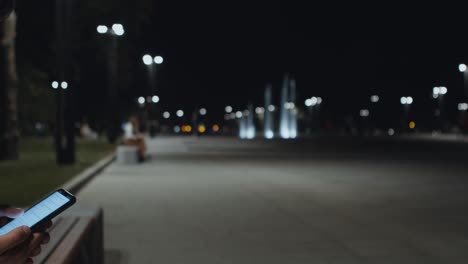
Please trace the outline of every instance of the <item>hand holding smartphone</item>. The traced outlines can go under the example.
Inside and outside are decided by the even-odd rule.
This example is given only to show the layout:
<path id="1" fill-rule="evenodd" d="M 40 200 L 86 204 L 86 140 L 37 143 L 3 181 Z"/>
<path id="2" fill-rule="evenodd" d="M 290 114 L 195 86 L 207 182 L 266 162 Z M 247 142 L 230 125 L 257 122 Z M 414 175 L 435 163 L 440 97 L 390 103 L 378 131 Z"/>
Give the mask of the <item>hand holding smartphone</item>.
<path id="1" fill-rule="evenodd" d="M 25 211 L 24 214 L 19 217 L 12 220 L 4 226 L 0 228 L 0 235 L 4 235 L 8 233 L 16 228 L 24 225 L 30 227 L 33 231 L 43 223 L 48 221 L 55 217 L 70 207 L 76 202 L 76 198 L 68 192 L 62 189 L 60 189 L 52 193 Z"/>

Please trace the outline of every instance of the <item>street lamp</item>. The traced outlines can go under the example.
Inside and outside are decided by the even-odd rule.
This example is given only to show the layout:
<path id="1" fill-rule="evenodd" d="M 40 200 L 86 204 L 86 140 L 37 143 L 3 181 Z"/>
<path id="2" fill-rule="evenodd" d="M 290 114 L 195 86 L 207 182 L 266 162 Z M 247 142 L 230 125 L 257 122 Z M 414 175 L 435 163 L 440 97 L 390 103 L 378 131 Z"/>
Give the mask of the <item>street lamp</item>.
<path id="1" fill-rule="evenodd" d="M 151 65 L 153 61 L 152 57 L 150 55 L 146 54 L 147 55 L 144 55 L 142 59 L 145 65 Z"/>
<path id="2" fill-rule="evenodd" d="M 163 63 L 164 61 L 163 57 L 161 56 L 156 56 L 154 59 L 154 63 L 159 65 Z"/>
<path id="3" fill-rule="evenodd" d="M 440 129 L 443 130 L 444 121 L 443 100 L 444 94 L 445 96 L 448 92 L 448 90 L 446 87 L 440 86 L 442 87 L 434 87 L 433 90 L 433 97 L 434 99 L 438 99 L 438 108 L 436 111 L 436 115 L 440 121 Z M 464 67 L 460 66 L 460 70 L 464 69 L 462 68 Z"/>
<path id="4" fill-rule="evenodd" d="M 183 110 L 178 110 L 176 113 L 177 116 L 181 118 L 182 116 L 183 118 L 184 114 Z"/>
<path id="5" fill-rule="evenodd" d="M 225 112 L 229 114 L 230 113 L 234 110 L 233 109 L 232 107 L 228 105 L 228 106 L 225 107 Z"/>
<path id="6" fill-rule="evenodd" d="M 462 63 L 463 64 L 459 64 L 459 68 L 458 66 L 460 72 L 464 73 L 465 72 L 466 72 L 468 68 L 467 69 L 467 65 Z"/>
<path id="7" fill-rule="evenodd" d="M 205 115 L 207 114 L 207 110 L 205 108 L 201 108 L 199 111 L 200 115 L 204 116 Z"/>
<path id="8" fill-rule="evenodd" d="M 121 23 L 116 23 L 111 26 L 102 25 L 98 25 L 96 29 L 97 33 L 101 35 L 106 35 L 109 39 L 106 44 L 109 46 L 104 50 L 106 50 L 107 60 L 108 65 L 107 68 L 108 73 L 107 80 L 108 85 L 107 90 L 108 105 L 107 110 L 108 121 L 107 128 L 107 135 L 109 142 L 115 142 L 118 136 L 119 130 L 119 116 L 114 112 L 117 107 L 117 101 L 118 92 L 117 94 L 118 78 L 118 57 L 117 38 L 122 37 L 125 33 L 124 27 Z"/>
<path id="9" fill-rule="evenodd" d="M 317 118 L 318 121 L 319 116 L 320 106 L 322 103 L 322 98 L 320 97 L 314 97 L 316 96 L 306 99 L 304 103 L 308 110 L 307 117 L 307 126 L 306 131 L 307 129 L 307 134 L 310 134 L 312 129 L 313 124 L 314 124 Z"/>
<path id="10" fill-rule="evenodd" d="M 403 105 L 404 109 L 404 116 L 402 122 L 403 127 L 402 125 L 403 130 L 407 130 L 407 122 L 410 109 L 410 107 L 414 101 L 412 97 L 408 96 L 409 97 L 401 97 L 400 100 L 401 105 Z"/>

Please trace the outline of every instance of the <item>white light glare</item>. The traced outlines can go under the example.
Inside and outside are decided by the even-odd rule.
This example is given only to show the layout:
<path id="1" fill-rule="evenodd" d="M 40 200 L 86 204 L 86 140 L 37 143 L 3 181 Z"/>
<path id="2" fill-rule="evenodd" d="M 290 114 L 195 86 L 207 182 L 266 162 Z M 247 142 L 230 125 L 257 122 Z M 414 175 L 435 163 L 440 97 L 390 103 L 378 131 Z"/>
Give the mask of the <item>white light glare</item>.
<path id="1" fill-rule="evenodd" d="M 152 97 L 152 102 L 154 103 L 158 103 L 160 100 L 159 96 L 156 96 L 156 95 Z"/>
<path id="2" fill-rule="evenodd" d="M 233 111 L 232 107 L 228 105 L 228 106 L 225 107 L 225 112 L 227 113 L 231 113 Z"/>
<path id="3" fill-rule="evenodd" d="M 122 24 L 114 24 L 112 27 L 113 32 L 118 36 L 120 36 L 124 35 L 125 32 Z"/>
<path id="4" fill-rule="evenodd" d="M 183 117 L 184 115 L 184 114 L 183 110 L 178 110 L 176 113 L 177 116 L 179 117 Z"/>
<path id="5" fill-rule="evenodd" d="M 376 103 L 379 102 L 380 99 L 378 95 L 372 95 L 370 99 L 372 103 Z"/>
<path id="6" fill-rule="evenodd" d="M 447 94 L 448 90 L 446 87 L 440 87 L 440 94 L 443 95 Z"/>
<path id="7" fill-rule="evenodd" d="M 59 87 L 59 83 L 57 81 L 53 81 L 55 82 L 52 82 L 52 87 L 53 89 L 57 89 Z"/>
<path id="8" fill-rule="evenodd" d="M 237 111 L 236 114 L 236 118 L 241 118 L 243 115 L 241 111 Z"/>
<path id="9" fill-rule="evenodd" d="M 388 134 L 389 136 L 393 136 L 395 133 L 394 129 L 393 128 L 389 128 L 388 130 Z"/>
<path id="10" fill-rule="evenodd" d="M 403 105 L 411 105 L 413 102 L 413 98 L 411 97 L 401 97 L 400 102 Z"/>
<path id="11" fill-rule="evenodd" d="M 158 64 L 158 65 L 163 63 L 164 61 L 163 57 L 161 56 L 156 56 L 154 59 L 154 63 Z"/>
<path id="12" fill-rule="evenodd" d="M 199 111 L 200 115 L 204 116 L 205 115 L 207 114 L 207 110 L 205 108 L 201 108 Z"/>
<path id="13" fill-rule="evenodd" d="M 68 88 L 68 83 L 66 82 L 62 82 L 61 84 L 61 88 L 64 89 L 64 90 Z"/>
<path id="14" fill-rule="evenodd" d="M 143 97 L 139 97 L 138 99 L 138 103 L 141 105 L 143 105 L 145 102 L 145 98 Z"/>
<path id="15" fill-rule="evenodd" d="M 257 107 L 255 110 L 256 114 L 258 114 L 259 115 L 264 113 L 265 111 L 266 110 L 262 107 Z"/>
<path id="16" fill-rule="evenodd" d="M 308 107 L 312 106 L 312 100 L 311 99 L 307 99 L 306 101 L 305 99 L 305 106 Z"/>
<path id="17" fill-rule="evenodd" d="M 309 100 L 311 100 L 311 105 L 314 106 L 317 104 L 318 104 L 318 98 L 317 97 L 313 97 Z"/>
<path id="18" fill-rule="evenodd" d="M 166 111 L 166 112 L 163 113 L 163 117 L 166 119 L 170 118 L 170 113 Z"/>
<path id="19" fill-rule="evenodd" d="M 443 95 L 447 94 L 448 90 L 446 87 L 434 87 L 433 90 L 433 96 L 434 98 L 438 98 L 439 95 Z"/>
<path id="20" fill-rule="evenodd" d="M 461 111 L 467 111 L 468 109 L 468 104 L 466 103 L 459 103 L 458 106 L 458 110 Z"/>
<path id="21" fill-rule="evenodd" d="M 99 25 L 97 28 L 97 32 L 100 34 L 106 34 L 108 31 L 108 27 L 104 25 Z"/>
<path id="22" fill-rule="evenodd" d="M 268 107 L 268 111 L 273 112 L 274 112 L 276 108 L 275 107 L 274 105 L 269 105 Z"/>
<path id="23" fill-rule="evenodd" d="M 151 65 L 153 61 L 151 56 L 147 54 L 142 57 L 144 58 L 142 58 L 145 65 Z"/>
<path id="24" fill-rule="evenodd" d="M 364 109 L 360 110 L 360 116 L 363 117 L 368 117 L 370 115 L 370 111 L 367 109 Z"/>
<path id="25" fill-rule="evenodd" d="M 322 102 L 322 98 L 321 97 L 317 97 L 317 103 L 319 106 Z"/>
<path id="26" fill-rule="evenodd" d="M 466 72 L 467 70 L 467 65 L 465 64 L 459 64 L 459 71 L 462 72 Z"/>

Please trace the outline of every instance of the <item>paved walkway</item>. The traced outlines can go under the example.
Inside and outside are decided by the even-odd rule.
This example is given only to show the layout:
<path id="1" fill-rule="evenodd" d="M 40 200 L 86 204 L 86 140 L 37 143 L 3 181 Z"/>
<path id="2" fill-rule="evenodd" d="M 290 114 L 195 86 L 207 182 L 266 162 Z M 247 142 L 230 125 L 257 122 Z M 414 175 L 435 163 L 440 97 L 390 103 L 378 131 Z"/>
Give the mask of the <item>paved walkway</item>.
<path id="1" fill-rule="evenodd" d="M 300 144 L 268 144 L 262 141 L 239 141 L 232 139 L 161 138 L 150 142 L 149 149 L 153 156 L 151 161 L 141 165 L 131 166 L 112 165 L 93 181 L 79 196 L 81 204 L 102 205 L 105 210 L 105 244 L 108 263 L 218 264 L 283 264 L 288 263 L 321 264 L 387 263 L 396 264 L 466 263 L 468 259 L 468 185 L 465 179 L 466 171 L 463 164 L 397 160 L 350 158 L 327 156 L 309 152 Z"/>

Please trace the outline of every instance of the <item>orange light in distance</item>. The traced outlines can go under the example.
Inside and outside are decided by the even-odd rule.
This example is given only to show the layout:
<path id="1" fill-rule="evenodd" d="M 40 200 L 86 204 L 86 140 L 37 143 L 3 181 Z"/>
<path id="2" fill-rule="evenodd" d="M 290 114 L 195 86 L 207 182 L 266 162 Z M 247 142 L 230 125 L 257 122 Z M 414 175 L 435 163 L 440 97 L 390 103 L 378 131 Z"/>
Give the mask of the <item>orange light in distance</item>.
<path id="1" fill-rule="evenodd" d="M 416 123 L 413 121 L 412 120 L 409 124 L 409 127 L 410 129 L 414 129 L 416 127 Z"/>
<path id="2" fill-rule="evenodd" d="M 205 133 L 206 131 L 206 127 L 203 125 L 199 125 L 198 128 L 198 132 L 201 133 Z"/>
<path id="3" fill-rule="evenodd" d="M 219 132 L 220 128 L 219 125 L 215 124 L 215 126 L 214 124 L 212 128 L 214 132 Z"/>

